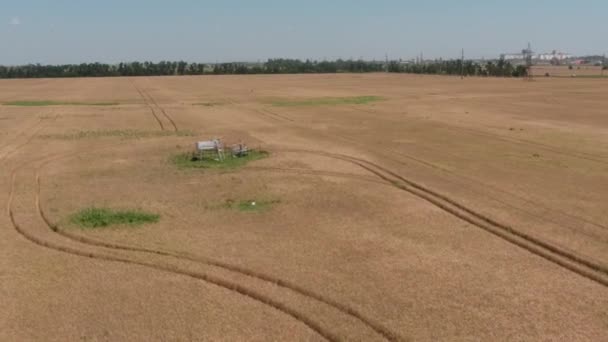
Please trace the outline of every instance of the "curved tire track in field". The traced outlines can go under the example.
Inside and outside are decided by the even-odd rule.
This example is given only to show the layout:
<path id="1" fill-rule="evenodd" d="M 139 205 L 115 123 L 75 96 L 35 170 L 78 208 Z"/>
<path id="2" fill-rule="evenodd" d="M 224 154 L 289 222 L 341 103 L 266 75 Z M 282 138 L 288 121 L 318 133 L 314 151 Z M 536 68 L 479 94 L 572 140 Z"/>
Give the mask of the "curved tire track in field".
<path id="1" fill-rule="evenodd" d="M 131 83 L 138 93 L 143 100 L 145 105 L 149 108 L 152 114 L 159 126 L 162 131 L 166 130 L 165 129 L 164 125 L 157 114 L 153 107 L 148 101 L 141 89 L 136 86 L 135 82 L 131 81 Z"/>
<path id="2" fill-rule="evenodd" d="M 587 224 L 602 230 L 608 230 L 608 226 L 593 221 L 589 219 L 572 214 L 556 210 L 539 203 L 534 203 L 534 205 L 541 208 L 547 212 L 552 212 L 556 217 L 548 217 L 539 215 L 527 209 L 516 206 L 493 196 L 484 193 L 483 195 L 494 201 L 498 202 L 502 205 L 523 213 L 537 220 L 550 223 L 557 227 L 581 234 L 593 239 L 601 239 L 597 234 L 589 232 L 582 231 L 565 224 L 559 220 L 559 216 L 584 224 Z M 487 184 L 474 178 L 462 175 L 438 165 L 432 163 L 410 155 L 394 149 L 389 149 L 388 151 L 410 160 L 416 163 L 435 169 L 461 180 L 486 187 L 515 198 L 522 200 L 527 203 L 533 203 L 530 199 L 512 193 L 493 185 Z M 374 153 L 378 153 L 388 160 L 407 166 L 404 162 L 387 155 L 382 151 L 373 150 Z M 361 145 L 361 143 L 353 139 L 343 136 L 335 134 L 331 137 L 340 139 L 355 145 Z M 288 124 L 291 123 L 278 117 L 277 120 L 281 120 Z M 472 189 L 473 192 L 480 193 Z M 489 133 L 490 137 L 493 134 Z"/>
<path id="3" fill-rule="evenodd" d="M 557 218 L 542 216 L 523 208 L 519 207 L 492 196 L 485 193 L 483 195 L 494 201 L 530 216 L 540 221 L 548 222 L 562 229 L 568 230 L 585 235 L 594 239 L 598 239 L 597 234 L 592 234 L 584 232 L 563 223 L 557 217 L 561 216 L 583 224 L 587 224 L 599 229 L 608 230 L 608 226 L 577 215 L 553 209 L 540 203 L 534 203 L 529 199 L 505 190 L 493 185 L 485 183 L 474 178 L 459 174 L 434 163 L 418 158 L 394 149 L 390 149 L 383 151 L 373 150 L 373 152 L 381 155 L 388 160 L 407 166 L 405 162 L 395 159 L 384 152 L 388 152 L 395 154 L 419 164 L 438 170 L 463 181 L 482 186 L 518 199 L 522 200 L 526 203 L 533 203 L 534 206 L 542 208 L 546 212 L 552 212 Z M 462 130 L 469 131 L 497 139 L 522 145 L 528 144 L 545 146 L 547 150 L 557 153 L 583 159 L 589 159 L 584 157 L 578 156 L 574 152 L 560 151 L 554 146 L 528 141 L 516 141 L 519 139 L 507 140 L 511 138 L 482 132 L 473 129 L 453 127 L 448 127 L 448 129 Z M 340 135 L 335 134 L 331 137 L 341 139 L 351 144 L 362 145 L 359 141 Z M 298 124 L 295 122 L 290 122 L 279 115 L 273 119 L 289 124 Z M 591 160 L 598 162 L 608 164 L 608 161 L 596 160 Z M 362 108 L 352 107 L 361 112 Z M 266 116 L 268 115 L 255 110 L 258 113 Z M 599 157 L 594 155 L 590 154 L 590 156 Z M 473 191 L 479 194 L 479 191 Z"/>
<path id="4" fill-rule="evenodd" d="M 408 179 L 386 168 L 366 160 L 345 155 L 309 150 L 282 150 L 283 152 L 306 153 L 321 155 L 353 163 L 369 171 L 400 189 L 406 191 L 471 224 L 541 257 L 575 273 L 608 287 L 608 268 L 578 255 L 561 247 L 553 245 L 533 236 L 515 229 L 509 225 L 498 222 L 446 196 Z"/>
<path id="5" fill-rule="evenodd" d="M 340 341 L 340 338 L 296 310 L 273 299 L 241 285 L 204 273 L 190 271 L 167 265 L 160 265 L 150 262 L 140 261 L 113 255 L 85 251 L 47 241 L 27 231 L 16 221 L 13 209 L 13 204 L 15 193 L 15 183 L 18 171 L 29 164 L 35 163 L 35 161 L 28 161 L 12 169 L 10 176 L 10 187 L 7 205 L 7 214 L 15 231 L 27 240 L 41 247 L 76 256 L 105 261 L 145 267 L 156 270 L 189 277 L 212 284 L 229 291 L 237 293 L 257 302 L 271 307 L 291 317 L 304 325 L 328 341 Z M 55 161 L 75 156 L 81 153 L 80 151 L 65 153 L 58 153 L 48 156 L 42 160 L 36 172 L 36 180 L 35 203 L 38 214 L 49 228 L 56 233 L 62 233 L 56 226 L 51 224 L 42 209 L 40 202 L 40 182 L 39 169 L 43 166 Z M 76 236 L 64 235 L 66 237 L 77 242 L 85 243 Z M 116 146 L 115 143 L 98 148 L 99 150 Z M 17 147 L 14 152 L 25 146 L 27 142 Z M 281 287 L 281 281 L 274 282 L 267 280 Z M 153 251 L 159 255 L 166 255 L 159 251 Z M 27 141 L 31 141 L 35 135 L 34 133 Z M 247 270 L 239 273 L 246 275 Z M 178 257 L 184 260 L 189 260 L 183 257 Z M 104 247 L 101 243 L 96 246 Z M 88 244 L 95 247 L 95 244 Z"/>
<path id="6" fill-rule="evenodd" d="M 40 170 L 46 165 L 61 158 L 45 161 L 38 168 L 36 172 L 36 207 L 40 216 L 50 230 L 70 240 L 91 246 L 130 252 L 144 253 L 174 258 L 215 267 L 263 281 L 291 291 L 305 297 L 329 306 L 346 315 L 356 319 L 388 341 L 399 341 L 404 340 L 399 336 L 355 309 L 330 298 L 314 292 L 294 283 L 246 268 L 207 258 L 179 253 L 141 247 L 137 247 L 95 240 L 60 229 L 58 225 L 51 222 L 43 209 L 40 201 L 41 193 L 41 183 Z M 320 171 L 319 173 L 314 172 L 310 174 L 351 178 L 358 180 L 371 181 L 387 185 L 391 184 L 364 176 Z M 285 172 L 298 171 L 312 171 L 310 170 L 298 170 L 279 168 L 257 168 L 251 170 L 276 170 Z M 324 337 L 331 340 L 331 333 L 326 332 Z"/>
<path id="7" fill-rule="evenodd" d="M 608 267 L 580 256 L 562 247 L 556 246 L 533 236 L 515 229 L 508 224 L 504 224 L 465 206 L 450 198 L 404 177 L 377 164 L 362 159 L 339 154 L 309 150 L 282 150 L 286 152 L 307 153 L 316 154 L 351 162 L 375 174 L 379 177 L 391 183 L 399 189 L 406 191 L 471 224 L 541 257 L 575 273 L 608 287 Z M 428 162 L 421 161 L 417 158 L 407 155 L 403 156 L 428 166 Z M 348 137 L 334 136 L 344 140 L 352 142 Z M 434 169 L 438 167 L 431 164 Z"/>
<path id="8" fill-rule="evenodd" d="M 377 164 L 361 159 L 344 155 L 308 150 L 282 150 L 286 152 L 301 152 L 322 155 L 354 163 L 375 174 L 379 177 L 394 184 L 398 188 L 411 193 L 420 198 L 459 218 L 499 237 L 528 251 L 580 275 L 597 282 L 608 287 L 608 267 L 580 256 L 562 247 L 556 246 L 533 236 L 515 229 L 509 225 L 498 222 L 491 218 L 465 206 L 450 198 L 404 177 Z M 415 161 L 434 168 L 442 168 L 408 155 L 402 154 L 406 157 Z M 340 136 L 334 136 L 344 140 L 352 142 L 352 139 Z"/>
<path id="9" fill-rule="evenodd" d="M 537 206 L 548 212 L 552 212 L 558 216 L 563 216 L 580 223 L 592 225 L 596 228 L 604 230 L 608 230 L 608 226 L 592 221 L 589 219 L 572 214 L 553 209 L 542 204 L 533 201 L 520 195 L 515 194 L 495 186 L 465 175 L 460 174 L 445 168 L 412 156 L 395 149 L 386 149 L 385 151 L 371 150 L 389 160 L 407 167 L 406 163 L 388 155 L 386 151 L 413 161 L 419 164 L 436 169 L 450 176 L 463 181 L 479 185 L 521 200 L 527 203 L 532 203 Z M 547 218 L 534 213 L 526 209 L 519 207 L 487 194 L 481 194 L 503 205 L 511 208 L 542 221 L 549 222 L 561 228 L 591 237 L 597 239 L 598 235 L 592 235 L 563 224 L 563 222 L 558 221 L 552 217 Z M 339 135 L 334 135 L 334 137 L 345 141 L 351 144 L 361 145 L 359 141 Z M 479 194 L 481 192 L 471 189 L 475 193 Z"/>
<path id="10" fill-rule="evenodd" d="M 145 267 L 159 271 L 185 276 L 206 282 L 227 290 L 237 293 L 262 304 L 269 306 L 293 318 L 306 326 L 328 341 L 339 341 L 340 339 L 331 332 L 326 330 L 314 321 L 308 318 L 297 311 L 283 304 L 257 292 L 249 289 L 239 284 L 230 282 L 219 277 L 215 277 L 205 273 L 189 271 L 168 265 L 161 265 L 150 262 L 135 260 L 124 257 L 95 252 L 84 251 L 76 248 L 64 246 L 46 240 L 30 233 L 25 229 L 16 221 L 12 205 L 15 193 L 15 182 L 18 170 L 31 162 L 27 162 L 16 168 L 11 173 L 11 180 L 9 194 L 9 199 L 7 205 L 7 212 L 13 227 L 17 233 L 29 241 L 39 246 L 61 252 L 76 256 L 105 261 Z M 43 215 L 39 205 L 39 194 L 36 190 L 36 203 L 39 215 Z M 61 156 L 51 159 L 46 163 L 60 159 L 65 156 Z M 56 228 L 48 227 L 56 231 Z"/>

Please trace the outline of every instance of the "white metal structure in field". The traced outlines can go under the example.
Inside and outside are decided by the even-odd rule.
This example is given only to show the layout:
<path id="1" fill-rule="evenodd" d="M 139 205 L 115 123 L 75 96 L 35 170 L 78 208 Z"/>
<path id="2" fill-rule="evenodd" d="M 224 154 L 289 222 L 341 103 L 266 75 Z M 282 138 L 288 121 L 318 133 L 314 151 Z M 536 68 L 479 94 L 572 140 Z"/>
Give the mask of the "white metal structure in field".
<path id="1" fill-rule="evenodd" d="M 249 150 L 246 144 L 240 143 L 241 144 L 233 145 L 232 148 L 232 156 L 235 157 L 244 157 L 248 155 L 249 154 Z"/>
<path id="2" fill-rule="evenodd" d="M 225 159 L 224 150 L 224 146 L 220 139 L 214 139 L 207 141 L 200 141 L 195 144 L 196 150 L 198 154 L 199 154 L 201 158 L 206 154 L 211 153 L 217 156 L 217 160 L 222 161 Z"/>

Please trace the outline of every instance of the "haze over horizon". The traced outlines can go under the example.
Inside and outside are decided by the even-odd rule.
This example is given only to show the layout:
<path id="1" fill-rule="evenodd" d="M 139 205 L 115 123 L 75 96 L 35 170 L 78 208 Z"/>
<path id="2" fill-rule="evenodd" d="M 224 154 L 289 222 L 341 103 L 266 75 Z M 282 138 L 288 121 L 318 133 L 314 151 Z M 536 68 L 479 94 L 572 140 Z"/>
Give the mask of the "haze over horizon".
<path id="1" fill-rule="evenodd" d="M 337 0 L 330 3 L 318 0 L 304 2 L 265 0 L 255 2 L 236 0 L 222 2 L 185 0 L 170 3 L 158 0 L 106 1 L 31 0 L 13 1 L 9 0 L 0 5 L 0 40 L 1 44 L 0 65 L 12 65 L 33 63 L 52 64 L 99 62 L 182 60 L 193 62 L 254 61 L 271 58 L 330 59 L 383 59 L 386 53 L 392 59 L 413 59 L 423 51 L 425 58 L 458 58 L 463 47 L 468 58 L 496 58 L 502 53 L 520 51 L 530 41 L 537 52 L 561 51 L 579 55 L 608 53 L 608 41 L 605 34 L 608 30 L 608 1 L 588 0 L 583 7 L 563 0 L 529 2 L 524 0 L 496 3 L 478 0 L 436 1 L 432 4 L 416 1 L 379 0 L 374 2 Z"/>

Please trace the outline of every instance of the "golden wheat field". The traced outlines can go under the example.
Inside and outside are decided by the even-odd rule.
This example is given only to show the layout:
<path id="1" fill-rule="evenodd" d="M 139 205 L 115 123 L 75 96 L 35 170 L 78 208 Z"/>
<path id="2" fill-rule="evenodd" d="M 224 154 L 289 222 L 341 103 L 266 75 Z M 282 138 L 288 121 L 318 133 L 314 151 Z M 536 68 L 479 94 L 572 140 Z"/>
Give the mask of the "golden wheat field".
<path id="1" fill-rule="evenodd" d="M 400 341 L 415 340 L 506 341 L 521 340 L 608 341 L 608 82 L 603 79 L 498 79 L 376 74 L 224 76 L 0 80 L 0 201 L 5 207 L 0 219 L 0 298 L 0 341 L 194 341 L 205 340 Z M 227 144 L 243 143 L 263 154 L 240 166 L 191 168 L 180 164 L 197 141 L 219 138 Z M 135 209 L 159 215 L 157 222 L 86 229 L 74 224 L 73 215 L 85 208 Z"/>

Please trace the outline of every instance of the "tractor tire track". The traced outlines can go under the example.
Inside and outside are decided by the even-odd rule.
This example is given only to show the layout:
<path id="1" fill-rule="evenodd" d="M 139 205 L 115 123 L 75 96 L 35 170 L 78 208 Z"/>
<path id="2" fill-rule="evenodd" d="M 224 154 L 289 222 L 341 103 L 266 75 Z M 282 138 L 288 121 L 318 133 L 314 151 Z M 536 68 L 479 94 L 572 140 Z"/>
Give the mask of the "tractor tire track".
<path id="1" fill-rule="evenodd" d="M 448 197 L 408 179 L 386 168 L 366 160 L 345 155 L 309 150 L 281 150 L 284 152 L 309 153 L 351 162 L 365 169 L 392 184 L 399 189 L 406 191 L 467 222 L 526 250 L 573 272 L 608 287 L 608 268 L 602 264 L 589 260 L 563 248 L 549 243 L 528 234 L 515 229 L 510 225 L 501 223 L 459 203 Z"/>
<path id="2" fill-rule="evenodd" d="M 291 317 L 304 325 L 328 341 L 340 341 L 340 338 L 325 329 L 318 323 L 284 304 L 274 300 L 273 299 L 241 285 L 227 280 L 204 273 L 185 270 L 171 265 L 161 265 L 150 262 L 142 261 L 119 256 L 95 252 L 91 252 L 50 242 L 30 233 L 17 222 L 12 205 L 14 200 L 17 171 L 26 165 L 33 162 L 27 162 L 16 168 L 11 173 L 11 179 L 7 212 L 13 227 L 16 232 L 27 240 L 41 247 L 76 256 L 105 261 L 145 267 L 151 269 L 164 272 L 188 277 L 206 282 L 227 290 L 233 292 L 270 307 Z M 40 207 L 40 199 L 38 191 L 36 191 L 36 204 L 39 215 L 42 215 Z M 61 159 L 61 156 L 46 161 L 49 162 L 55 159 Z"/>
<path id="3" fill-rule="evenodd" d="M 557 154 L 602 164 L 608 165 L 608 160 L 600 158 L 605 158 L 605 156 L 584 152 L 579 152 L 561 149 L 560 147 L 547 144 L 530 140 L 506 136 L 504 135 L 480 131 L 472 128 L 449 126 L 448 129 L 464 131 L 485 137 L 489 137 L 496 140 L 508 142 L 516 144 L 532 146 Z"/>
<path id="4" fill-rule="evenodd" d="M 41 181 L 40 172 L 42 168 L 52 162 L 58 159 L 48 160 L 41 163 L 36 171 L 36 207 L 39 215 L 48 227 L 52 231 L 70 240 L 91 246 L 101 247 L 109 249 L 132 252 L 151 254 L 183 260 L 220 268 L 235 273 L 266 282 L 291 291 L 309 299 L 314 300 L 329 306 L 346 315 L 356 319 L 385 339 L 389 341 L 399 341 L 403 340 L 400 336 L 386 328 L 380 324 L 369 318 L 354 308 L 350 307 L 328 297 L 319 294 L 293 283 L 249 269 L 204 257 L 188 255 L 188 254 L 138 247 L 106 242 L 88 238 L 62 230 L 58 225 L 53 223 L 47 216 L 41 205 Z M 391 185 L 388 183 L 372 179 L 368 177 L 355 175 L 345 174 L 351 178 L 358 180 L 371 181 L 385 185 Z M 343 173 L 325 172 L 321 171 L 318 173 L 312 173 L 341 177 L 345 177 Z M 290 169 L 279 169 L 275 168 L 273 170 L 288 171 L 293 171 Z M 264 170 L 265 168 L 252 169 L 255 170 Z M 273 168 L 266 168 L 266 170 L 272 170 Z"/>
<path id="5" fill-rule="evenodd" d="M 524 145 L 533 146 L 553 153 L 571 157 L 608 165 L 608 160 L 605 160 L 606 156 L 592 153 L 566 150 L 557 146 L 552 145 L 525 139 L 506 136 L 501 134 L 486 132 L 472 128 L 457 126 L 451 126 L 434 121 L 434 123 L 440 124 L 449 130 L 464 131 L 484 137 L 488 137 L 496 140 L 503 141 L 520 145 Z M 368 113 L 373 113 L 362 109 L 354 107 L 354 109 L 360 111 Z"/>
<path id="6" fill-rule="evenodd" d="M 565 229 L 595 239 L 601 240 L 605 238 L 597 234 L 584 231 L 564 224 L 562 220 L 556 219 L 559 217 L 570 219 L 579 223 L 586 224 L 602 230 L 608 230 L 608 226 L 580 216 L 556 210 L 539 203 L 533 202 L 529 199 L 512 193 L 497 187 L 467 176 L 461 175 L 443 167 L 393 149 L 388 149 L 387 151 L 405 158 L 421 165 L 432 168 L 463 181 L 489 188 L 509 196 L 522 200 L 527 203 L 532 203 L 537 207 L 541 208 L 546 212 L 550 212 L 554 214 L 548 217 L 542 216 L 523 208 L 513 205 L 486 193 L 480 194 L 502 205 L 523 213 L 530 216 L 539 221 L 544 222 L 548 222 L 562 229 Z M 394 162 L 407 166 L 403 161 L 392 158 L 382 151 L 373 150 L 372 152 L 377 153 Z M 351 144 L 362 145 L 358 141 L 339 135 L 333 134 L 331 137 L 341 139 Z M 476 190 L 469 188 L 469 190 L 478 193 Z M 286 123 L 290 123 L 284 120 Z"/>
<path id="7" fill-rule="evenodd" d="M 397 341 L 401 340 L 396 334 L 378 324 L 373 322 L 355 309 L 347 306 L 289 282 L 240 267 L 220 262 L 180 254 L 142 248 L 134 248 L 126 246 L 113 245 L 88 239 L 62 231 L 48 219 L 40 204 L 40 178 L 39 169 L 45 165 L 54 161 L 79 155 L 79 151 L 63 154 L 59 153 L 49 156 L 41 161 L 36 173 L 36 206 L 38 214 L 49 228 L 56 233 L 74 241 L 100 247 L 136 252 L 142 252 L 175 258 L 209 265 L 264 281 L 289 290 L 332 307 L 340 312 L 356 319 L 389 341 Z M 96 255 L 71 248 L 55 245 L 29 234 L 19 226 L 15 220 L 12 210 L 12 204 L 14 193 L 14 182 L 18 168 L 13 170 L 11 177 L 11 191 L 9 197 L 8 212 L 15 229 L 28 240 L 41 246 L 60 251 L 90 258 L 96 258 Z M 306 318 L 309 327 L 330 341 L 340 340 L 329 332 L 319 331 L 320 327 L 315 323 Z M 123 258 L 117 258 L 113 256 L 101 255 L 102 260 L 127 263 L 130 261 Z M 263 298 L 262 301 L 271 305 L 275 302 L 271 299 Z M 114 143 L 97 149 L 104 149 L 114 147 Z M 138 264 L 142 266 L 154 267 L 152 263 Z M 334 176 L 344 176 L 342 175 L 330 174 Z M 192 274 L 184 274 L 192 277 Z M 136 90 L 140 91 L 135 85 Z M 370 181 L 370 178 L 364 180 Z M 33 139 L 33 135 L 29 140 Z M 213 284 L 221 286 L 221 284 Z"/>
<path id="8" fill-rule="evenodd" d="M 170 115 L 166 112 L 164 108 L 159 105 L 158 104 L 154 98 L 146 91 L 144 91 L 144 92 L 156 107 L 160 110 L 163 115 L 171 124 L 172 125 L 175 132 L 178 132 L 179 130 L 175 122 Z"/>
<path id="9" fill-rule="evenodd" d="M 253 108 L 241 106 L 235 101 L 231 99 L 224 100 L 230 105 L 234 106 L 237 108 L 255 112 L 256 113 L 273 120 L 280 122 L 295 123 L 295 120 L 285 115 L 274 112 L 264 108 Z"/>
<path id="10" fill-rule="evenodd" d="M 372 150 L 368 150 L 380 155 L 389 160 L 401 165 L 408 166 L 406 163 L 393 157 L 389 156 L 386 152 L 406 158 L 422 165 L 429 166 L 457 179 L 474 184 L 479 185 L 518 199 L 543 209 L 544 211 L 553 213 L 556 216 L 562 216 L 584 224 L 588 224 L 603 230 L 608 230 L 608 226 L 590 220 L 586 218 L 553 209 L 539 203 L 534 202 L 527 198 L 517 195 L 493 185 L 485 183 L 474 178 L 459 174 L 453 171 L 409 155 L 400 151 L 393 149 L 387 149 L 384 151 Z M 552 223 L 561 228 L 565 229 L 594 238 L 602 238 L 595 235 L 590 235 L 575 228 L 565 225 L 561 222 L 549 217 L 540 216 L 523 208 L 521 208 L 490 195 L 486 193 L 480 193 L 473 189 L 468 189 L 478 194 L 485 196 L 503 205 L 511 208 L 533 217 L 539 220 Z M 339 135 L 334 135 L 334 137 L 352 144 L 362 145 L 358 141 Z"/>
<path id="11" fill-rule="evenodd" d="M 324 171 L 307 169 L 295 168 L 269 167 L 265 167 L 249 166 L 243 170 L 244 172 L 251 171 L 258 171 L 263 172 L 263 171 L 291 173 L 299 175 L 327 176 L 359 181 L 370 182 L 378 184 L 386 185 L 390 185 L 392 184 L 382 180 L 380 180 L 376 177 L 369 177 L 371 176 L 353 174 L 340 172 Z"/>
<path id="12" fill-rule="evenodd" d="M 156 113 L 153 106 L 149 103 L 147 99 L 144 95 L 141 89 L 136 86 L 135 82 L 131 81 L 131 82 L 133 86 L 139 94 L 142 99 L 143 99 L 144 103 L 150 110 L 152 114 L 159 126 L 162 131 L 166 130 L 165 129 L 164 125 L 157 114 Z"/>
<path id="13" fill-rule="evenodd" d="M 283 122 L 292 123 L 295 121 L 292 119 L 290 119 L 269 111 L 263 109 L 259 109 L 247 108 L 234 105 L 238 108 L 244 109 L 247 110 L 252 111 L 265 117 L 277 122 Z"/>
<path id="14" fill-rule="evenodd" d="M 262 108 L 260 111 L 264 112 L 281 120 L 288 122 L 295 122 L 295 120 L 285 115 L 277 113 L 267 109 Z"/>
<path id="15" fill-rule="evenodd" d="M 258 109 L 253 109 L 253 111 L 259 114 L 264 116 L 265 117 L 269 118 L 275 121 L 282 122 L 286 121 L 285 120 L 281 118 L 270 114 Z"/>
<path id="16" fill-rule="evenodd" d="M 144 93 L 148 98 L 148 99 L 162 114 L 170 123 L 173 127 L 173 130 L 176 132 L 180 131 L 179 130 L 175 122 L 172 118 L 165 110 L 162 106 L 158 105 L 157 101 L 145 90 L 141 88 L 140 93 L 143 97 Z"/>

